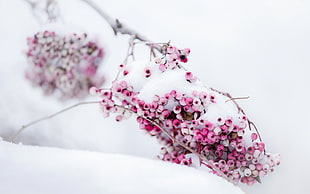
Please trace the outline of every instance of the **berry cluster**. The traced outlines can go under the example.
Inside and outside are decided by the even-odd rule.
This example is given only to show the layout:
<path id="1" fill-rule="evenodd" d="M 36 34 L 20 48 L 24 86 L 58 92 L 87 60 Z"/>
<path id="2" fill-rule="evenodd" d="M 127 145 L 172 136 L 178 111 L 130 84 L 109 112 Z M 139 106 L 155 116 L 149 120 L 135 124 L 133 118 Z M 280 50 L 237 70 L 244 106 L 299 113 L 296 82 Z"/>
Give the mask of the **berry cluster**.
<path id="1" fill-rule="evenodd" d="M 78 98 L 82 98 L 86 96 L 90 87 L 93 86 L 99 87 L 103 82 L 103 77 L 96 75 L 98 67 L 103 58 L 104 54 L 103 49 L 98 46 L 97 43 L 87 40 L 87 34 L 77 35 L 79 34 L 72 34 L 65 36 L 59 35 L 52 31 L 37 32 L 33 37 L 28 37 L 27 40 L 28 47 L 27 56 L 29 64 L 25 73 L 27 79 L 31 81 L 34 86 L 38 86 L 42 88 L 45 94 L 49 95 L 57 92 L 61 99 Z"/>
<path id="2" fill-rule="evenodd" d="M 182 63 L 186 63 L 188 60 L 187 56 L 189 55 L 190 51 L 190 49 L 186 48 L 182 50 L 177 49 L 176 47 L 170 46 L 166 48 L 165 53 L 165 57 L 163 58 L 159 58 L 155 59 L 155 63 L 159 64 L 159 70 L 164 71 L 167 69 L 174 69 L 177 67 L 179 67 L 180 62 Z M 165 59 L 164 60 L 164 61 L 161 60 Z"/>
<path id="3" fill-rule="evenodd" d="M 91 88 L 90 93 L 102 97 L 101 108 L 105 116 L 109 116 L 112 113 L 117 113 L 116 120 L 120 122 L 123 118 L 127 118 L 133 114 L 137 115 L 137 120 L 140 128 L 158 139 L 160 143 L 164 145 L 159 156 L 162 160 L 190 166 L 193 165 L 193 155 L 198 156 L 201 165 L 211 168 L 213 173 L 220 175 L 223 174 L 231 180 L 235 182 L 240 182 L 251 185 L 256 182 L 260 182 L 260 178 L 272 171 L 274 167 L 280 163 L 279 155 L 274 155 L 265 153 L 265 144 L 259 140 L 257 132 L 249 129 L 249 122 L 246 116 L 238 111 L 230 98 L 203 86 L 199 80 L 190 72 L 185 71 L 180 64 L 187 61 L 187 56 L 190 49 L 179 50 L 174 47 L 168 47 L 166 55 L 161 58 L 157 58 L 142 69 L 141 66 L 125 66 L 121 65 L 122 77 L 113 82 L 111 89 L 107 91 L 95 88 Z M 180 82 L 176 85 L 168 81 L 172 78 Z M 137 81 L 138 78 L 140 73 L 141 81 Z M 172 90 L 169 85 L 172 85 Z"/>

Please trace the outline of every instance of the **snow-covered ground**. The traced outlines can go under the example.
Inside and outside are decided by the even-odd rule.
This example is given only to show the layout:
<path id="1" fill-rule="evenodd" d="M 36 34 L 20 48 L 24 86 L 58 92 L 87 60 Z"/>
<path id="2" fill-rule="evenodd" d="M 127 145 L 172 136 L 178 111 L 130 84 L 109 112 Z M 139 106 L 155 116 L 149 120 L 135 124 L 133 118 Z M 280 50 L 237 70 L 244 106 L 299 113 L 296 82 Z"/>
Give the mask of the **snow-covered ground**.
<path id="1" fill-rule="evenodd" d="M 269 152 L 274 153 L 279 152 L 282 156 L 282 163 L 273 173 L 264 177 L 263 182 L 252 187 L 243 186 L 250 193 L 280 193 L 284 194 L 295 193 L 309 193 L 308 178 L 310 158 L 305 149 L 310 146 L 310 133 L 306 123 L 309 116 L 308 109 L 310 105 L 309 77 L 310 13 L 310 2 L 301 0 L 297 1 L 270 0 L 256 1 L 231 1 L 227 0 L 217 1 L 206 0 L 196 1 L 166 1 L 160 0 L 151 2 L 138 0 L 126 1 L 117 0 L 111 1 L 101 1 L 97 0 L 98 4 L 111 15 L 117 17 L 123 22 L 142 33 L 154 41 L 163 42 L 170 40 L 180 48 L 189 47 L 192 51 L 189 57 L 190 64 L 187 68 L 194 72 L 200 79 L 209 85 L 220 90 L 230 92 L 234 97 L 250 96 L 250 100 L 239 100 L 240 104 L 258 127 Z M 22 52 L 26 47 L 25 37 L 39 29 L 27 5 L 22 0 L 0 1 L 0 110 L 0 136 L 6 137 L 18 129 L 21 125 L 40 117 L 50 114 L 76 102 L 76 101 L 61 103 L 50 97 L 43 97 L 40 90 L 32 88 L 23 76 L 26 62 Z M 114 122 L 113 118 L 103 119 L 96 105 L 84 105 L 51 120 L 41 123 L 22 132 L 17 139 L 25 144 L 80 150 L 87 150 L 105 153 L 115 153 L 153 159 L 160 148 L 156 141 L 139 130 L 135 121 L 130 120 L 119 123 Z M 41 179 L 43 184 L 47 184 L 46 175 L 50 172 L 45 167 L 56 157 L 64 158 L 64 164 L 60 159 L 54 167 L 59 170 L 69 166 L 68 163 L 76 158 L 87 161 L 84 168 L 92 165 L 91 158 L 97 157 L 112 168 L 105 169 L 119 170 L 105 159 L 112 157 L 113 161 L 123 167 L 120 160 L 126 156 L 44 148 L 16 146 L 1 142 L 1 171 L 10 174 L 1 175 L 0 190 L 7 176 L 15 176 L 14 182 L 24 185 L 26 179 L 33 184 Z M 64 22 L 82 28 L 97 35 L 107 47 L 108 55 L 101 70 L 109 80 L 114 78 L 117 66 L 124 60 L 127 48 L 127 37 L 115 37 L 107 25 L 96 13 L 79 1 L 69 0 L 61 2 L 61 10 Z M 137 158 L 127 160 L 138 161 L 151 173 L 154 165 L 163 169 L 173 167 L 175 174 L 190 171 L 184 168 Z M 80 163 L 64 172 L 70 179 L 70 173 L 81 164 L 81 169 L 84 164 Z M 76 186 L 76 182 L 83 180 L 82 176 L 66 183 Z M 18 160 L 30 165 L 27 169 L 17 165 Z M 99 171 L 93 184 L 100 186 L 98 182 L 102 175 Z M 37 165 L 42 171 L 35 171 L 31 181 L 30 173 Z M 155 179 L 159 180 L 165 176 L 157 172 Z M 58 173 L 54 178 L 55 184 L 61 180 Z M 94 169 L 85 170 L 81 173 L 94 173 Z M 203 176 L 206 174 L 198 173 L 196 178 Z M 22 173 L 29 175 L 22 179 Z M 196 184 L 200 188 L 203 181 Z M 133 179 L 135 184 L 140 179 Z M 194 186 L 194 181 L 189 184 Z M 41 177 L 39 173 L 45 173 Z"/>
<path id="2" fill-rule="evenodd" d="M 34 194 L 66 194 L 70 193 L 79 194 L 93 193 L 91 194 L 114 193 L 156 194 L 161 193 L 199 193 L 210 192 L 220 194 L 243 194 L 243 191 L 219 177 L 215 177 L 214 175 L 191 168 L 169 163 L 164 163 L 159 161 L 118 154 L 105 154 L 96 152 L 82 151 L 75 151 L 56 148 L 51 148 L 32 146 L 17 145 L 0 141 L 0 165 L 2 166 L 0 176 L 0 193 L 4 193 L 9 194 L 13 193 Z"/>

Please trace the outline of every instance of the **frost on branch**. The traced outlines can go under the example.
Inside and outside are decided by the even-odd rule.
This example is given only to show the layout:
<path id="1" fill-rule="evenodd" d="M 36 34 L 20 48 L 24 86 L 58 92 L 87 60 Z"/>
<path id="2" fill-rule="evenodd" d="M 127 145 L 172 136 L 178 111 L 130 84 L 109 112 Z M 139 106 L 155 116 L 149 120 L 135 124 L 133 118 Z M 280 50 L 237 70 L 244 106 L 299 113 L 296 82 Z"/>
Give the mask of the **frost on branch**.
<path id="1" fill-rule="evenodd" d="M 250 185 L 260 181 L 261 177 L 272 171 L 274 167 L 280 163 L 279 155 L 265 153 L 265 144 L 259 140 L 257 131 L 250 128 L 248 119 L 231 98 L 204 85 L 190 72 L 185 70 L 182 66 L 186 62 L 190 49 L 179 50 L 170 46 L 161 58 L 157 58 L 150 62 L 134 62 L 128 65 L 121 65 L 120 76 L 114 81 L 110 90 L 103 90 L 95 88 L 90 89 L 91 94 L 100 96 L 102 100 L 100 105 L 104 116 L 108 116 L 112 113 L 117 113 L 116 121 L 120 121 L 134 114 L 140 128 L 152 136 L 156 137 L 163 146 L 161 152 L 160 159 L 183 165 L 193 166 L 193 155 L 198 156 L 201 166 L 208 167 L 215 173 L 235 183 L 241 182 Z"/>
<path id="2" fill-rule="evenodd" d="M 104 56 L 104 50 L 95 42 L 88 40 L 86 33 L 82 34 L 75 34 L 75 33 L 63 36 L 52 31 L 37 32 L 33 37 L 27 37 L 28 50 L 27 53 L 28 62 L 28 66 L 25 73 L 26 78 L 35 86 L 42 88 L 45 94 L 48 95 L 55 93 L 62 99 L 78 98 L 80 99 L 85 97 L 88 93 L 89 88 L 93 86 L 98 87 L 102 84 L 104 80 L 102 76 L 98 75 L 97 71 L 98 67 Z"/>

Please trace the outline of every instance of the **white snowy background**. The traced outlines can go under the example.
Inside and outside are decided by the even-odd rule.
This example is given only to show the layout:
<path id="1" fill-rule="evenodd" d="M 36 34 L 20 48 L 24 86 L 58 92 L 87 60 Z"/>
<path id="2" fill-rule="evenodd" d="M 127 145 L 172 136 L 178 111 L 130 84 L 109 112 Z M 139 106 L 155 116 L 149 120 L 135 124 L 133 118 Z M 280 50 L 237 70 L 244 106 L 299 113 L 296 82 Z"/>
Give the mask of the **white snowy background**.
<path id="1" fill-rule="evenodd" d="M 187 68 L 192 71 L 209 86 L 228 92 L 237 97 L 250 96 L 249 100 L 239 100 L 240 104 L 259 129 L 268 151 L 272 153 L 281 153 L 282 159 L 281 165 L 272 173 L 263 178 L 263 183 L 251 187 L 242 186 L 249 193 L 258 194 L 279 193 L 283 194 L 298 193 L 309 193 L 310 154 L 308 150 L 310 134 L 308 125 L 310 102 L 309 76 L 310 50 L 310 1 L 302 0 L 263 0 L 259 1 L 235 0 L 166 1 L 162 0 L 152 1 L 133 0 L 129 1 L 113 0 L 94 1 L 108 13 L 156 42 L 166 42 L 170 40 L 180 48 L 189 47 L 191 51 Z M 17 161 L 23 161 L 31 167 L 37 170 L 32 180 L 47 184 L 41 176 L 50 174 L 42 168 L 35 167 L 44 163 L 48 166 L 57 157 L 68 156 L 63 163 L 67 163 L 74 160 L 88 160 L 80 166 L 96 167 L 99 171 L 95 181 L 99 181 L 99 174 L 109 169 L 100 167 L 99 162 L 94 164 L 91 159 L 99 156 L 105 165 L 111 164 L 111 170 L 120 173 L 115 164 L 123 158 L 136 163 L 129 166 L 141 171 L 139 165 L 149 169 L 149 173 L 154 173 L 155 181 L 167 176 L 165 169 L 175 169 L 171 175 L 172 186 L 176 187 L 180 176 L 176 167 L 147 160 L 155 158 L 160 146 L 151 138 L 138 129 L 136 122 L 132 119 L 119 123 L 114 122 L 113 117 L 106 119 L 102 118 L 97 105 L 86 105 L 65 113 L 51 120 L 46 121 L 27 129 L 18 136 L 17 141 L 26 144 L 62 148 L 59 152 L 55 149 L 16 146 L 0 142 L 0 187 L 1 193 L 10 193 L 5 186 L 4 180 L 16 180 L 16 187 L 24 181 L 20 176 L 25 169 Z M 50 97 L 44 97 L 39 89 L 35 89 L 23 78 L 26 61 L 23 51 L 27 48 L 25 38 L 40 28 L 26 3 L 21 0 L 0 0 L 0 137 L 8 137 L 22 125 L 39 117 L 45 116 L 77 102 L 75 101 L 61 103 Z M 108 55 L 100 71 L 110 80 L 114 78 L 117 66 L 122 62 L 126 54 L 128 37 L 122 36 L 114 37 L 110 28 L 100 16 L 85 4 L 77 0 L 62 0 L 60 4 L 64 25 L 69 24 L 86 30 L 99 38 L 106 47 Z M 180 171 L 196 180 L 202 179 L 202 173 L 191 172 L 181 166 Z M 197 181 L 195 193 L 203 192 L 202 181 Z M 162 176 L 151 168 L 163 165 Z M 37 164 L 28 159 L 37 155 L 46 159 L 38 158 Z M 66 168 L 67 164 L 63 166 L 58 160 L 54 169 Z M 133 185 L 135 181 L 143 181 L 142 177 L 135 179 L 128 177 Z M 111 185 L 113 181 L 109 182 L 103 177 L 103 184 Z M 94 151 L 99 153 L 80 152 L 70 150 Z M 189 187 L 195 188 L 194 182 L 188 182 Z M 69 183 L 76 184 L 79 180 L 74 180 Z M 92 174 L 85 170 L 85 176 Z M 74 167 L 64 172 L 68 174 Z M 107 162 L 109 156 L 113 162 Z M 32 177 L 23 177 L 29 181 Z M 172 191 L 167 185 L 167 192 Z M 19 193 L 17 189 L 10 192 Z M 141 194 L 145 187 L 141 186 Z M 120 166 L 127 164 L 119 162 Z M 110 170 L 108 174 L 113 177 Z M 206 174 L 206 187 L 208 179 Z M 85 158 L 80 158 L 85 153 Z M 180 181 L 180 185 L 185 183 Z"/>

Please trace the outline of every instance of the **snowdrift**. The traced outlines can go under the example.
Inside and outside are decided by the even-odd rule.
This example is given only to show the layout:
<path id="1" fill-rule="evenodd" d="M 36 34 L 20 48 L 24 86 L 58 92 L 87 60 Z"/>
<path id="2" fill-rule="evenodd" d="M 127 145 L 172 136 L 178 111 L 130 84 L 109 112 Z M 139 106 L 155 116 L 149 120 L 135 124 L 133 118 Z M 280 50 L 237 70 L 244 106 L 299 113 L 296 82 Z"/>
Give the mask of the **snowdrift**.
<path id="1" fill-rule="evenodd" d="M 1 141 L 0 144 L 0 164 L 1 168 L 0 179 L 0 193 L 11 194 L 56 194 L 67 194 L 71 193 L 77 194 L 88 193 L 95 194 L 121 193 L 148 194 L 171 193 L 189 193 L 236 194 L 245 193 L 237 187 L 217 176 L 191 168 L 160 161 L 145 159 L 124 155 L 110 154 L 85 151 L 67 150 L 63 149 L 32 146 L 18 145 Z"/>

